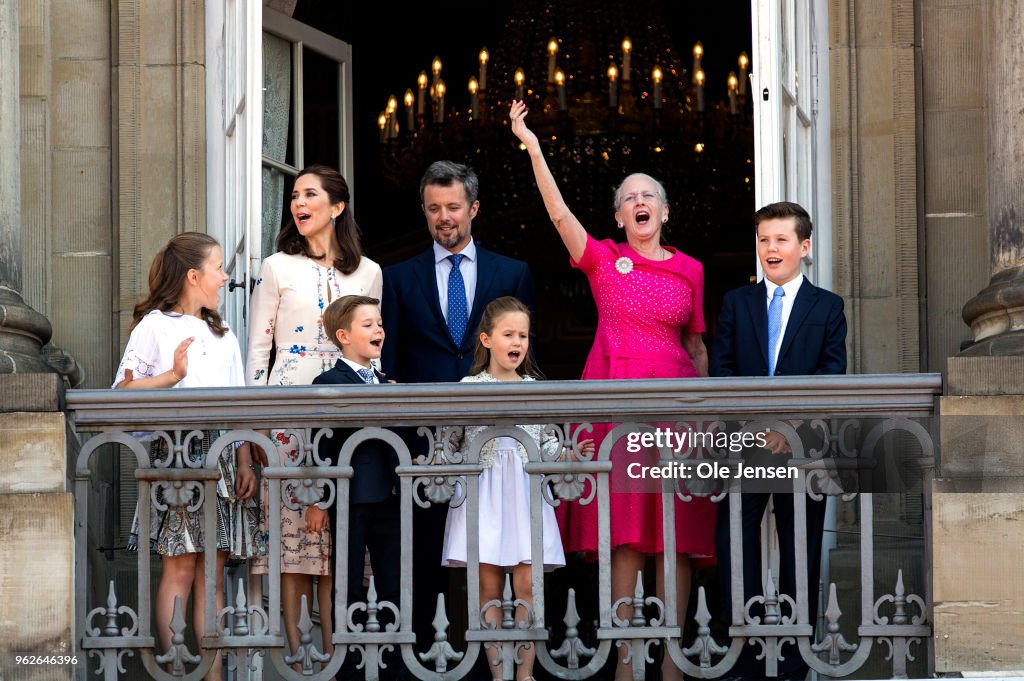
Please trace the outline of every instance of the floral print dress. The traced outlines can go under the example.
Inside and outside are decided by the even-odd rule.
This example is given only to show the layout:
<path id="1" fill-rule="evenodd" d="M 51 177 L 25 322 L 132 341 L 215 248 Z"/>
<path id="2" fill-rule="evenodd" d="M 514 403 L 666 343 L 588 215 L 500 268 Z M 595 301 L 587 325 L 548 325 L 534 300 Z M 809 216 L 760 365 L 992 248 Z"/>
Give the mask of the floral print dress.
<path id="1" fill-rule="evenodd" d="M 277 253 L 264 260 L 252 296 L 246 370 L 246 385 L 310 385 L 315 377 L 334 366 L 341 353 L 324 331 L 322 312 L 331 301 L 346 295 L 366 295 L 379 299 L 382 292 L 383 277 L 380 266 L 364 256 L 353 273 L 346 275 L 331 267 L 323 267 L 305 256 Z M 302 514 L 281 504 L 282 572 L 321 575 L 330 574 L 330 529 L 317 533 L 306 533 Z M 299 458 L 298 443 L 294 433 L 274 430 L 271 434 L 282 463 L 288 458 L 293 462 Z M 270 518 L 268 481 L 264 479 L 261 489 L 264 521 L 264 538 L 269 546 L 269 534 L 266 523 Z M 254 572 L 267 572 L 267 559 L 264 555 L 254 566 Z M 269 366 L 272 347 L 275 352 L 274 366 Z M 273 453 L 269 453 L 271 465 L 275 465 Z"/>

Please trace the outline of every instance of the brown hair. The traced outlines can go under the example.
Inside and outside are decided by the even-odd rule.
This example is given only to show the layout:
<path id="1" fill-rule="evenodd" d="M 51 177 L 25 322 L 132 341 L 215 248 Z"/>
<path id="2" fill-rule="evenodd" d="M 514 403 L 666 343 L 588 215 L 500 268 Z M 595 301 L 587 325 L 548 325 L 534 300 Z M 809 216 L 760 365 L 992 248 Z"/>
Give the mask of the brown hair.
<path id="1" fill-rule="evenodd" d="M 183 292 L 188 271 L 193 269 L 200 270 L 214 247 L 219 247 L 218 241 L 206 234 L 195 232 L 184 232 L 173 237 L 154 257 L 148 277 L 149 295 L 135 306 L 129 331 L 133 330 L 145 315 L 154 310 L 169 312 L 179 305 Z M 217 310 L 203 307 L 200 316 L 216 336 L 222 337 L 228 330 Z"/>
<path id="2" fill-rule="evenodd" d="M 358 295 L 348 295 L 336 299 L 328 305 L 323 314 L 323 323 L 325 332 L 329 335 L 332 342 L 340 348 L 337 338 L 337 332 L 342 329 L 348 330 L 351 326 L 352 320 L 357 308 L 366 305 L 371 305 L 379 308 L 380 301 L 373 297 Z"/>
<path id="3" fill-rule="evenodd" d="M 473 363 L 469 371 L 469 375 L 475 375 L 489 368 L 491 356 L 490 350 L 481 343 L 479 337 L 480 332 L 491 335 L 498 320 L 504 315 L 510 313 L 524 313 L 530 320 L 531 314 L 527 306 L 514 296 L 504 296 L 494 300 L 484 309 L 478 331 L 474 359 Z M 533 359 L 532 345 L 530 346 L 522 362 L 517 368 L 517 373 L 522 376 L 529 376 L 540 379 L 543 375 L 537 367 Z"/>
<path id="4" fill-rule="evenodd" d="M 796 203 L 783 201 L 766 205 L 755 212 L 753 218 L 756 229 L 763 221 L 791 217 L 795 218 L 795 232 L 799 241 L 803 242 L 811 237 L 813 226 L 808 213 L 803 207 Z"/>
<path id="5" fill-rule="evenodd" d="M 333 222 L 335 239 L 339 247 L 339 255 L 333 263 L 334 267 L 345 275 L 350 274 L 358 268 L 362 255 L 360 239 L 360 231 L 353 215 L 350 192 L 347 182 L 337 170 L 321 164 L 313 164 L 300 171 L 295 179 L 308 175 L 315 175 L 320 179 L 321 187 L 328 194 L 332 206 L 343 201 L 345 206 L 342 212 Z M 292 255 L 302 255 L 312 258 L 319 258 L 324 256 L 312 253 L 309 244 L 299 232 L 292 216 L 281 230 L 277 238 L 276 245 L 277 250 Z"/>

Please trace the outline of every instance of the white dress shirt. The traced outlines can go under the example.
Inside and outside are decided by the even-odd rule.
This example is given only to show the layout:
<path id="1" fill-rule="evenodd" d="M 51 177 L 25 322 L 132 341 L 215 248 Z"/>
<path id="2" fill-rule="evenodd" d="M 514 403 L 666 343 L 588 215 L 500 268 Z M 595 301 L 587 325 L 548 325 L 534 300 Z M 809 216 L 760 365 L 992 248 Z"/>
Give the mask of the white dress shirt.
<path id="1" fill-rule="evenodd" d="M 777 367 L 778 356 L 786 331 L 789 319 L 797 293 L 804 279 L 804 275 L 802 273 L 781 287 L 785 293 L 782 299 L 781 328 L 779 334 L 779 342 L 775 348 L 769 348 L 769 352 L 773 353 L 773 364 Z M 776 289 L 780 287 L 766 278 L 764 280 L 767 291 L 766 307 L 770 304 L 774 296 Z"/>
<path id="2" fill-rule="evenodd" d="M 448 258 L 452 253 L 434 241 L 433 248 L 435 263 L 435 270 L 438 298 L 443 316 L 446 322 L 448 321 L 448 281 L 454 264 Z M 477 280 L 477 250 L 475 246 L 475 241 L 471 238 L 469 242 L 458 254 L 465 256 L 460 266 L 465 286 L 467 298 L 467 312 L 472 312 Z"/>

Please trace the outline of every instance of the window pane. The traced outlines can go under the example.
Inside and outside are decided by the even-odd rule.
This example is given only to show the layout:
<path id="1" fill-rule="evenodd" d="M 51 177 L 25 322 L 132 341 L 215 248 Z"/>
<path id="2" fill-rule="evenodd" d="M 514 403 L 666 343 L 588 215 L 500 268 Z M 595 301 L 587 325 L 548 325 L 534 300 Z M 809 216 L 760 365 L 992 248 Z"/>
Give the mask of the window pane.
<path id="1" fill-rule="evenodd" d="M 339 113 L 339 62 L 304 47 L 303 52 L 303 118 L 304 160 L 305 164 L 322 163 L 336 169 L 340 168 L 339 145 L 340 118 Z"/>
<path id="2" fill-rule="evenodd" d="M 291 43 L 286 40 L 263 32 L 263 103 L 262 152 L 264 156 L 282 162 L 288 162 L 290 130 L 292 91 Z M 285 176 L 277 170 L 264 166 L 261 170 L 262 177 L 261 254 L 264 258 L 274 252 L 274 242 L 280 227 L 285 187 Z"/>

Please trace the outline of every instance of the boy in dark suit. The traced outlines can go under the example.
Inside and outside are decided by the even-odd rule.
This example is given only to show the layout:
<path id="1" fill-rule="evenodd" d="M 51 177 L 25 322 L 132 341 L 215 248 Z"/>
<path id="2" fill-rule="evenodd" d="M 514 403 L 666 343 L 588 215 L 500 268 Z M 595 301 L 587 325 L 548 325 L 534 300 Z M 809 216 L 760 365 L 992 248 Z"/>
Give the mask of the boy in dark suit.
<path id="1" fill-rule="evenodd" d="M 392 447 L 379 440 L 368 440 L 357 446 L 349 460 L 354 472 L 349 487 L 348 561 L 347 597 L 349 605 L 368 599 L 363 580 L 365 555 L 368 549 L 379 602 L 389 601 L 400 607 L 400 503 L 397 493 L 399 482 L 395 470 L 399 460 Z M 338 360 L 335 367 L 314 378 L 313 385 L 381 384 L 384 377 L 373 368 L 372 360 L 379 359 L 385 336 L 378 299 L 352 295 L 336 299 L 324 310 L 323 321 L 325 331 L 342 351 L 343 358 Z M 322 438 L 319 447 L 320 456 L 337 466 L 340 449 L 355 430 L 335 428 L 331 438 Z M 385 656 L 386 669 L 381 671 L 384 679 L 404 671 L 396 653 Z M 339 677 L 346 678 L 354 669 L 356 654 L 350 650 Z M 334 531 L 337 503 L 330 507 L 330 528 Z M 334 566 L 337 537 L 332 547 L 331 565 Z M 344 625 L 338 622 L 338 629 L 344 630 Z"/>
<path id="2" fill-rule="evenodd" d="M 801 260 L 809 253 L 812 224 L 807 212 L 796 203 L 780 202 L 765 206 L 754 214 L 757 237 L 757 254 L 765 276 L 761 282 L 730 291 L 724 298 L 710 357 L 711 376 L 751 376 L 839 374 L 846 373 L 846 324 L 842 298 L 807 281 L 800 271 Z M 796 600 L 793 494 L 743 493 L 742 504 L 744 601 L 763 592 L 761 571 L 760 524 L 769 500 L 772 496 L 780 549 L 779 590 Z M 812 625 L 816 620 L 821 543 L 825 503 L 807 498 L 807 560 L 809 611 Z M 729 504 L 740 500 L 731 498 L 721 503 L 715 540 L 727 622 L 732 622 Z M 808 668 L 794 647 L 789 647 L 779 665 L 779 677 L 793 679 L 804 678 Z M 743 678 L 764 678 L 764 666 L 755 662 L 751 646 L 747 646 L 732 672 Z M 767 449 L 773 454 L 789 454 L 789 445 L 779 432 L 767 433 Z"/>

